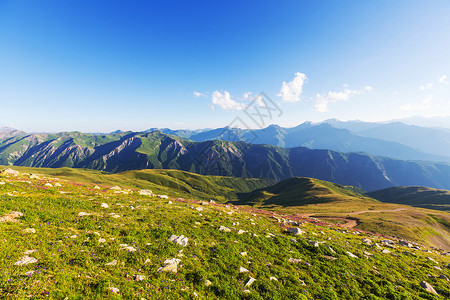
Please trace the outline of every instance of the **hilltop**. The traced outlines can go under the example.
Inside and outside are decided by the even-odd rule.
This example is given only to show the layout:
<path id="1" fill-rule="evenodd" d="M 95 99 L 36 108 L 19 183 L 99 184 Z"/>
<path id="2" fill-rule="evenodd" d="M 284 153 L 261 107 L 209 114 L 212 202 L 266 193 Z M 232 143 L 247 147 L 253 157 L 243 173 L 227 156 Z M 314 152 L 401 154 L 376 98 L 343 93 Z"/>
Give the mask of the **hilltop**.
<path id="1" fill-rule="evenodd" d="M 439 210 L 450 211 L 450 191 L 430 188 L 421 186 L 412 186 L 408 187 L 395 187 L 372 192 L 368 193 L 369 196 L 383 202 L 395 203 Z"/>
<path id="2" fill-rule="evenodd" d="M 157 299 L 180 298 L 265 299 L 308 299 L 320 297 L 327 299 L 385 299 L 389 298 L 442 299 L 450 297 L 448 259 L 445 251 L 425 247 L 403 240 L 345 228 L 320 222 L 313 218 L 295 216 L 238 206 L 170 196 L 174 189 L 166 188 L 167 195 L 154 195 L 149 191 L 118 186 L 80 182 L 44 175 L 11 172 L 0 179 L 0 241 L 0 295 L 4 298 L 19 297 L 73 299 L 132 299 L 136 298 Z M 62 173 L 69 177 L 69 172 L 65 169 Z"/>

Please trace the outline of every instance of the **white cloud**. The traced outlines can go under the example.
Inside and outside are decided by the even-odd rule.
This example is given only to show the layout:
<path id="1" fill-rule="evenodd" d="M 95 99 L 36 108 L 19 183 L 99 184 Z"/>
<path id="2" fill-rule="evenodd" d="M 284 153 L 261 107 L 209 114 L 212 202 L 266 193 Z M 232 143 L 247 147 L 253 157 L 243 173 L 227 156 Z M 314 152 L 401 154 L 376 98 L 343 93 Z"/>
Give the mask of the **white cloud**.
<path id="1" fill-rule="evenodd" d="M 216 90 L 217 91 L 214 91 L 211 97 L 212 104 L 212 108 L 214 108 L 217 106 L 223 110 L 233 111 L 237 111 L 242 110 L 247 106 L 243 103 L 238 102 L 232 99 L 230 93 L 226 91 L 220 92 Z"/>
<path id="2" fill-rule="evenodd" d="M 433 85 L 433 83 L 428 83 L 428 84 L 420 86 L 420 90 L 428 90 L 432 89 Z"/>
<path id="3" fill-rule="evenodd" d="M 316 94 L 316 97 L 315 110 L 319 112 L 325 112 L 329 111 L 328 109 L 328 105 L 330 102 L 345 101 L 357 95 L 363 94 L 367 92 L 373 91 L 373 87 L 367 86 L 363 88 L 358 90 L 352 90 L 347 88 L 340 92 L 329 91 L 326 95 Z"/>
<path id="4" fill-rule="evenodd" d="M 208 96 L 207 93 L 203 93 L 195 91 L 193 92 L 194 96 L 195 97 L 197 98 L 202 97 L 206 97 Z"/>
<path id="5" fill-rule="evenodd" d="M 300 97 L 303 91 L 303 86 L 307 80 L 307 76 L 302 73 L 298 72 L 294 74 L 296 75 L 292 81 L 288 82 L 283 81 L 282 86 L 280 90 L 280 92 L 277 96 L 281 97 L 282 101 L 289 102 L 296 102 L 300 101 Z"/>
<path id="6" fill-rule="evenodd" d="M 245 101 L 250 100 L 250 97 L 252 93 L 250 92 L 246 92 L 242 95 L 241 99 Z"/>
<path id="7" fill-rule="evenodd" d="M 433 107 L 433 95 L 428 95 L 423 101 L 417 102 L 412 102 L 403 104 L 400 108 L 403 110 L 408 111 L 424 111 L 429 109 Z"/>
<path id="8" fill-rule="evenodd" d="M 446 75 L 442 75 L 438 80 L 439 83 L 444 84 L 448 84 L 449 82 L 447 81 L 447 77 Z"/>

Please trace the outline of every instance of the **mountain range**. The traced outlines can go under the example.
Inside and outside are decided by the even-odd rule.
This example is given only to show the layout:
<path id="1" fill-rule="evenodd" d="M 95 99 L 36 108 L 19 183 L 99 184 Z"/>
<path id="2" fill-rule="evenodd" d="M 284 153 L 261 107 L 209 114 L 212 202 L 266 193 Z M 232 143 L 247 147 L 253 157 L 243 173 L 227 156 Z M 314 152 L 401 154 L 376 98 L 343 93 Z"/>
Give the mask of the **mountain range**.
<path id="1" fill-rule="evenodd" d="M 450 189 L 450 164 L 424 161 L 406 161 L 372 155 L 365 153 L 343 153 L 330 150 L 320 150 L 303 147 L 284 148 L 263 144 L 252 144 L 244 142 L 231 142 L 218 140 L 199 142 L 155 131 L 138 133 L 126 132 L 104 135 L 87 134 L 76 132 L 52 134 L 31 134 L 0 138 L 0 164 L 9 165 L 56 168 L 61 167 L 87 168 L 112 172 L 141 169 L 177 169 L 205 175 L 220 175 L 247 178 L 249 177 L 270 179 L 278 181 L 296 176 L 301 177 L 312 177 L 337 183 L 343 185 L 352 185 L 370 191 L 394 186 L 421 185 L 435 188 Z"/>

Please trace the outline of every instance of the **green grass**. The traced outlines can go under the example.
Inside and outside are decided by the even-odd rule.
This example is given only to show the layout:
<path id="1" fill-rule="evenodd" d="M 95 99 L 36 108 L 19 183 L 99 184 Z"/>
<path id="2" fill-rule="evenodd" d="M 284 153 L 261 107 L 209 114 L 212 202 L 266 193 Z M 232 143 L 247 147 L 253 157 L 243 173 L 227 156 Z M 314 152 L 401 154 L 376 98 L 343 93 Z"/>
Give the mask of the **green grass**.
<path id="1" fill-rule="evenodd" d="M 449 259 L 436 251 L 427 253 L 397 245 L 389 254 L 383 254 L 379 248 L 362 244 L 361 238 L 369 238 L 378 243 L 385 238 L 368 233 L 346 230 L 325 224 L 305 221 L 301 227 L 305 232 L 302 236 L 292 236 L 285 231 L 285 225 L 269 217 L 274 214 L 283 219 L 290 216 L 223 204 L 199 205 L 196 200 L 174 199 L 166 200 L 140 195 L 133 189 L 126 194 L 117 194 L 105 184 L 99 189 L 93 189 L 95 180 L 109 180 L 110 186 L 122 183 L 130 184 L 136 180 L 128 177 L 127 173 L 118 181 L 106 174 L 64 169 L 56 171 L 60 180 L 50 178 L 32 179 L 26 176 L 0 178 L 5 184 L 0 186 L 0 216 L 13 211 L 23 212 L 19 222 L 0 223 L 0 298 L 106 299 L 195 299 L 232 299 L 444 299 L 450 297 L 448 282 L 437 277 L 442 274 L 450 278 L 450 269 L 444 268 Z M 178 274 L 157 272 L 163 261 L 175 257 L 181 258 Z M 23 266 L 13 266 L 25 250 L 38 250 L 29 255 L 37 259 L 39 263 Z M 189 237 L 189 245 L 183 248 L 168 241 L 168 237 L 173 234 Z M 437 297 L 424 291 L 418 283 L 423 280 L 432 284 L 438 293 Z M 310 241 L 324 242 L 335 250 L 334 254 L 322 244 L 317 248 L 309 245 Z M 131 253 L 120 249 L 120 244 L 132 245 L 138 251 Z M 439 271 L 431 267 L 436 264 L 424 257 L 433 257 L 443 269 Z M 251 287 L 244 287 L 250 276 L 257 280 Z M 180 175 L 161 170 L 162 175 L 172 178 Z M 217 229 L 222 225 L 231 228 L 232 232 L 222 232 Z M 134 275 L 145 275 L 144 281 L 134 281 Z M 36 233 L 21 233 L 26 228 L 36 228 Z M 63 187 L 45 187 L 49 183 L 61 183 Z M 289 262 L 290 258 L 302 259 L 302 263 L 296 264 Z M 195 185 L 189 174 L 183 174 L 191 185 Z M 250 273 L 239 273 L 240 266 L 247 268 Z M 360 258 L 350 258 L 345 251 L 350 251 Z M 118 294 L 111 294 L 112 286 L 121 290 Z M 106 266 L 112 260 L 117 260 L 117 266 Z M 79 212 L 88 212 L 90 216 L 78 217 Z M 24 276 L 26 271 L 35 271 L 34 275 Z M 101 208 L 100 203 L 107 203 L 110 208 Z M 374 255 L 364 259 L 364 251 Z M 121 218 L 111 218 L 110 213 L 118 214 Z M 338 260 L 330 260 L 322 255 L 333 256 Z M 411 251 L 413 255 L 402 254 L 404 250 Z M 276 277 L 279 281 L 271 281 L 269 277 Z M 206 280 L 212 281 L 210 286 L 205 285 Z M 104 243 L 99 243 L 99 238 L 106 239 Z M 241 256 L 240 252 L 247 252 L 247 256 Z M 238 235 L 238 230 L 247 231 Z M 80 184 L 75 178 L 82 179 Z M 168 188 L 167 195 L 173 190 Z"/>

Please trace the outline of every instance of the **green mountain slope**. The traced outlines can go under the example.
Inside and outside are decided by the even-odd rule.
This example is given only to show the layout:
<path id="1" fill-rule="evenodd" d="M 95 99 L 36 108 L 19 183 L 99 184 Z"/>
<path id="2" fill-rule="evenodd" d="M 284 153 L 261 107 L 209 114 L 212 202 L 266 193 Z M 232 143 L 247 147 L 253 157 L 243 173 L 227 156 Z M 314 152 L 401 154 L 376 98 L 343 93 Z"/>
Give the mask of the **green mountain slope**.
<path id="1" fill-rule="evenodd" d="M 443 163 L 404 161 L 358 153 L 343 153 L 326 150 L 313 150 L 306 148 L 283 148 L 267 145 L 257 145 L 240 142 L 213 141 L 197 142 L 157 132 L 145 133 L 122 132 L 103 136 L 73 132 L 74 133 L 38 134 L 0 140 L 0 164 L 21 166 L 58 168 L 63 167 L 86 168 L 118 173 L 129 170 L 148 169 L 176 169 L 206 175 L 215 175 L 248 178 L 265 178 L 277 181 L 293 177 L 311 177 L 333 182 L 343 185 L 353 185 L 368 191 L 402 185 L 418 185 L 436 188 L 450 189 L 450 165 Z"/>
<path id="2" fill-rule="evenodd" d="M 382 203 L 361 193 L 353 187 L 347 187 L 320 180 L 308 178 L 291 178 L 270 186 L 248 193 L 239 194 L 239 200 L 230 203 L 241 205 L 249 205 L 253 207 L 292 214 L 299 214 L 305 216 L 313 216 L 322 220 L 339 223 L 346 227 L 356 228 L 389 235 L 394 235 L 406 239 L 450 249 L 450 214 L 437 211 L 390 203 Z"/>
<path id="3" fill-rule="evenodd" d="M 411 187 L 395 187 L 372 192 L 368 193 L 368 195 L 380 201 L 384 202 L 402 204 L 426 208 L 446 211 L 450 211 L 450 191 L 446 190 L 442 190 L 419 186 L 413 186 Z"/>
<path id="4" fill-rule="evenodd" d="M 449 299 L 450 291 L 446 278 L 450 277 L 447 257 L 445 251 L 418 247 L 392 237 L 382 236 L 321 223 L 311 219 L 222 204 L 202 204 L 195 200 L 173 198 L 163 199 L 139 194 L 139 190 L 115 189 L 105 186 L 100 189 L 93 188 L 93 184 L 46 177 L 37 178 L 23 173 L 16 176 L 8 175 L 0 178 L 0 298 L 99 299 L 315 299 Z M 187 237 L 186 244 L 178 245 L 169 240 L 172 235 Z M 288 225 L 298 227 L 303 231 L 300 235 L 292 235 L 285 229 Z M 74 169 L 77 178 L 99 177 L 106 174 L 83 174 Z M 437 295 L 427 291 L 422 280 L 433 287 Z M 113 179 L 127 174 L 113 174 L 112 184 L 121 184 Z M 60 175 L 70 177 L 68 169 L 62 169 Z M 168 196 L 172 189 L 166 188 Z"/>

